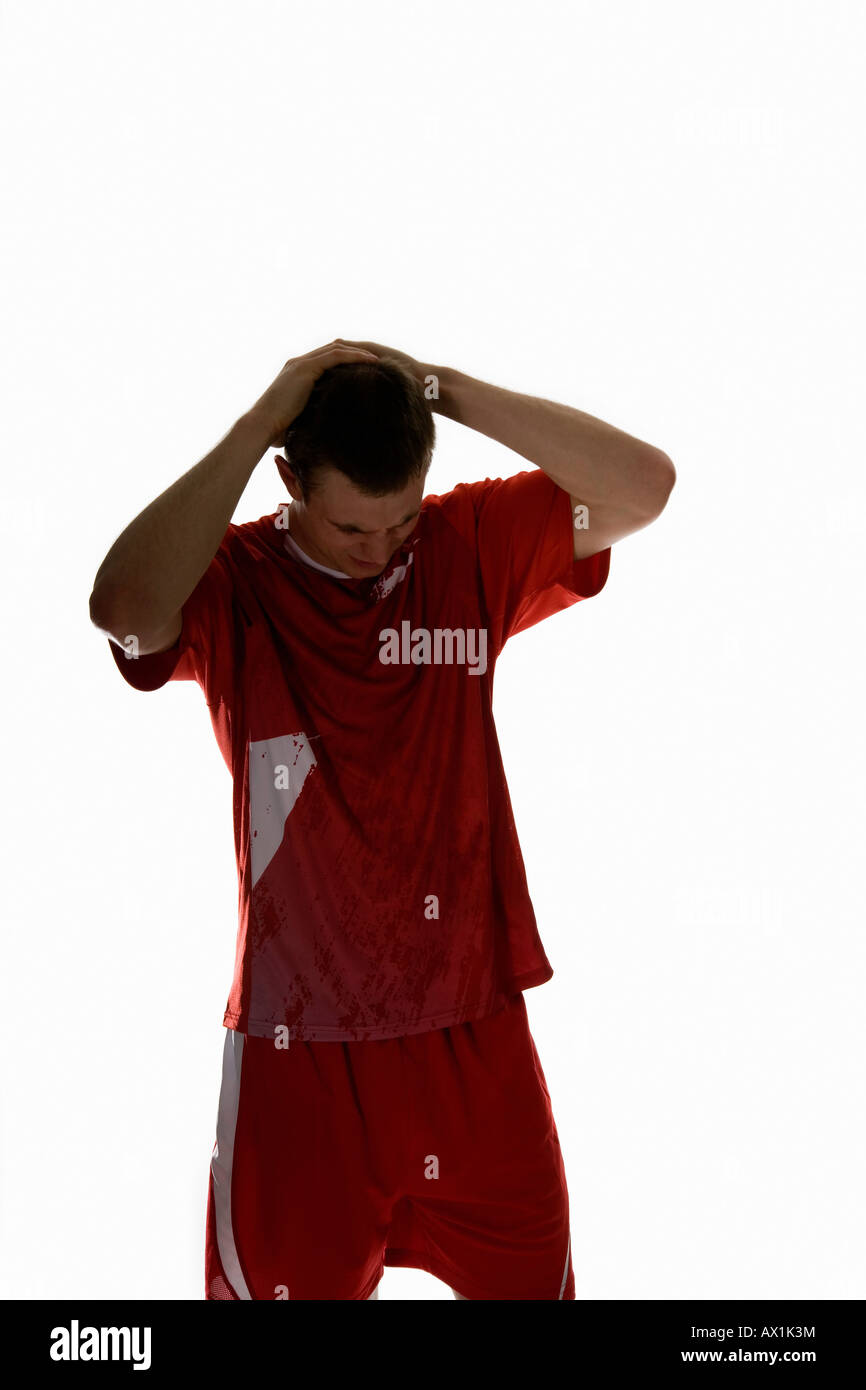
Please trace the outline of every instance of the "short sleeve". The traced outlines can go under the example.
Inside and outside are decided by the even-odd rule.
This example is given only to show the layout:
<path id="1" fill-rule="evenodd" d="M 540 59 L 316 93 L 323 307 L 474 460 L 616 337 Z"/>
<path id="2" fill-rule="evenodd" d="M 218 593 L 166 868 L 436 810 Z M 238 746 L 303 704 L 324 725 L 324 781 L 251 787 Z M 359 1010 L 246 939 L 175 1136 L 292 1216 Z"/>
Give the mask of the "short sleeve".
<path id="1" fill-rule="evenodd" d="M 609 575 L 610 547 L 575 561 L 573 520 L 569 495 L 538 468 L 505 478 L 465 485 L 471 497 L 475 516 L 479 569 L 486 607 L 493 625 L 492 637 L 498 650 L 513 635 L 582 600 L 599 594 Z"/>
<path id="2" fill-rule="evenodd" d="M 157 690 L 171 680 L 196 680 L 203 689 L 208 705 L 215 706 L 224 700 L 231 687 L 234 669 L 234 639 L 233 602 L 235 589 L 230 547 L 232 526 L 216 554 L 182 608 L 182 629 L 175 644 L 164 651 L 135 656 L 131 654 L 135 644 L 128 638 L 124 648 L 108 638 L 109 645 L 116 664 L 127 683 L 141 691 Z"/>

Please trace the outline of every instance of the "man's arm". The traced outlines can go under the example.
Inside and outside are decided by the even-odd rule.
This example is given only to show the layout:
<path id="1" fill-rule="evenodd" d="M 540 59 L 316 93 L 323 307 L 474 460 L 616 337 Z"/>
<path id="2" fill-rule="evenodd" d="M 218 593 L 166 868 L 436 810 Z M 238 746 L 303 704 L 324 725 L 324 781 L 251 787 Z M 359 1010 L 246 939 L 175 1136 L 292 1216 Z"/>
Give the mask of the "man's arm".
<path id="1" fill-rule="evenodd" d="M 570 496 L 572 510 L 586 508 L 588 525 L 574 529 L 574 557 L 580 559 L 607 549 L 612 543 L 648 525 L 661 514 L 676 480 L 675 467 L 666 453 L 580 410 L 540 398 L 512 392 L 475 379 L 452 368 L 430 365 L 398 350 L 370 341 L 337 339 L 339 343 L 398 358 L 410 369 L 424 389 L 432 411 L 473 428 L 513 450 L 541 469 Z"/>
<path id="2" fill-rule="evenodd" d="M 425 378 L 437 378 L 439 395 L 430 402 L 433 411 L 466 425 L 505 445 L 543 470 L 559 486 L 570 495 L 572 510 L 582 505 L 588 511 L 588 527 L 574 530 L 574 553 L 576 560 L 594 554 L 654 521 L 663 510 L 676 480 L 675 466 L 664 452 L 582 411 L 541 398 L 520 394 L 477 380 L 451 368 L 421 364 Z"/>
<path id="3" fill-rule="evenodd" d="M 213 560 L 251 475 L 267 449 L 281 443 L 287 427 L 301 413 L 321 372 L 341 363 L 371 360 L 376 354 L 346 346 L 340 339 L 287 362 L 254 406 L 237 420 L 218 445 L 139 514 L 116 540 L 98 569 L 90 599 L 91 622 L 122 646 L 128 636 L 135 634 L 141 656 L 172 647 L 182 632 L 182 608 Z"/>
<path id="4" fill-rule="evenodd" d="M 122 646 L 128 636 L 135 634 L 140 655 L 170 648 L 181 633 L 183 606 L 211 562 L 225 534 L 238 501 L 269 443 L 269 421 L 252 411 L 240 417 L 214 449 L 145 508 L 115 541 L 97 572 L 90 599 L 91 622 Z"/>

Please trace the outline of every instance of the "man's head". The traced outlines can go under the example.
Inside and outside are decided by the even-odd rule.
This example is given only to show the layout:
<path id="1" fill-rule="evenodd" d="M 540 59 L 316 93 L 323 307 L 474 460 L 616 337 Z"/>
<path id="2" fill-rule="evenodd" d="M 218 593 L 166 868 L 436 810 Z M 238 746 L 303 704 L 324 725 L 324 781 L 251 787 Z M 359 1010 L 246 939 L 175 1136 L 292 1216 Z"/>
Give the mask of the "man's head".
<path id="1" fill-rule="evenodd" d="M 278 471 L 293 499 L 289 524 L 294 538 L 312 560 L 355 577 L 371 577 L 381 572 L 415 526 L 435 442 L 435 424 L 421 386 L 403 364 L 388 357 L 373 363 L 346 363 L 326 370 L 316 382 L 306 406 L 287 431 L 284 442 L 286 458 L 276 458 Z"/>

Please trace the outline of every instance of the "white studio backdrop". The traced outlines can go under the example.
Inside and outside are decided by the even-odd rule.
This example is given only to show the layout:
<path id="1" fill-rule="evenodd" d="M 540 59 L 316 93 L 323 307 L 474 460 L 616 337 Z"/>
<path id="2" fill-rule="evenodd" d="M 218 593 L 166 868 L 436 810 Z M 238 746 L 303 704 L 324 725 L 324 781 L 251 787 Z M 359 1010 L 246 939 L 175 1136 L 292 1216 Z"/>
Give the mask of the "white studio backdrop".
<path id="1" fill-rule="evenodd" d="M 4 1298 L 203 1298 L 205 1206 L 237 919 L 230 783 L 194 682 L 143 695 L 126 687 L 87 611 L 101 558 L 134 515 L 212 448 L 290 358 L 339 336 L 377 341 L 501 386 L 573 404 L 665 450 L 677 465 L 678 483 L 659 521 L 615 546 L 604 592 L 512 640 L 497 665 L 495 712 L 536 915 L 555 978 L 525 995 L 567 1163 L 577 1299 L 864 1298 L 863 937 L 863 184 L 862 7 L 854 3 L 373 4 L 16 3 L 0 5 L 0 89 L 4 172 L 2 381 L 5 724 L 1 1288 Z M 502 446 L 439 416 L 430 491 L 531 466 Z M 285 497 L 269 450 L 237 506 L 236 522 L 261 516 Z M 446 1287 L 421 1271 L 386 1269 L 380 1298 L 451 1299 Z"/>

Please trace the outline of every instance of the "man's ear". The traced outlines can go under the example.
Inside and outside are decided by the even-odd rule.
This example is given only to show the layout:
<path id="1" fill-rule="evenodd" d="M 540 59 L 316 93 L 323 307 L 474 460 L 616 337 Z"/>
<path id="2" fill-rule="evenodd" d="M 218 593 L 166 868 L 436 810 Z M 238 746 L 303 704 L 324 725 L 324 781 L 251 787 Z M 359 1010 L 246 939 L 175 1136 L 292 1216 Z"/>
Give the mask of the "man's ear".
<path id="1" fill-rule="evenodd" d="M 299 502 L 303 502 L 303 493 L 294 471 L 286 458 L 278 454 L 274 460 L 280 477 L 293 499 Z"/>

